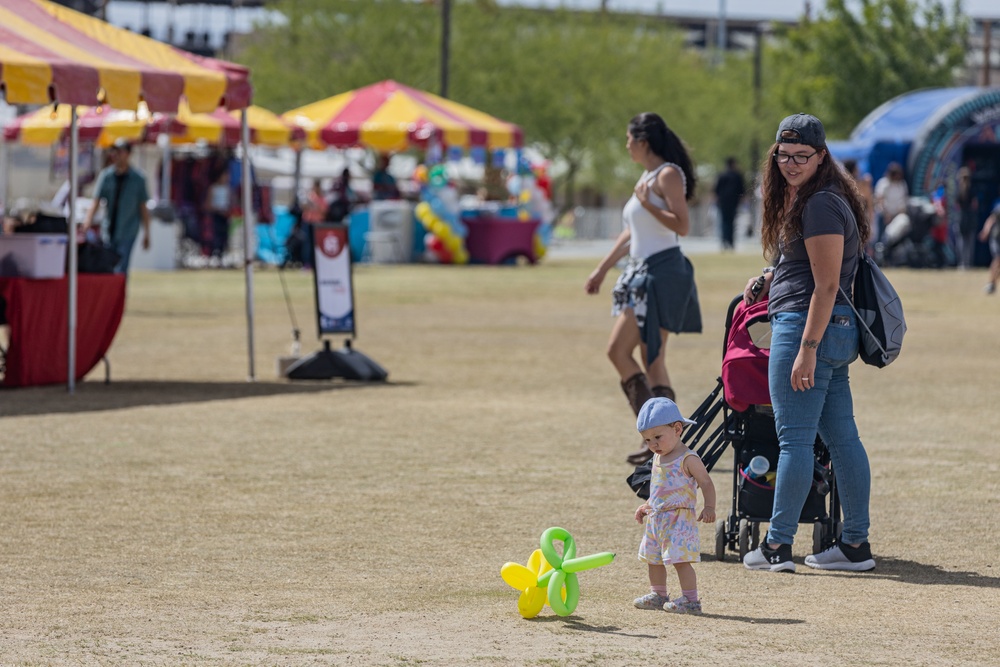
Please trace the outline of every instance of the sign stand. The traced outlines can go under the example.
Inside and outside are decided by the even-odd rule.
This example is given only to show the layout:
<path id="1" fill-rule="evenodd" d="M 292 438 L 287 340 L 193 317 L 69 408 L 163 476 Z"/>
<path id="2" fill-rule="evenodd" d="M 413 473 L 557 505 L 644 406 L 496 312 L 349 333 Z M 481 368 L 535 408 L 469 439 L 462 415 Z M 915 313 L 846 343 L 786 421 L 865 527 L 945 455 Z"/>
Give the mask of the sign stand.
<path id="1" fill-rule="evenodd" d="M 353 338 L 355 334 L 352 273 L 347 227 L 340 224 L 312 225 L 314 245 L 314 279 L 319 339 L 328 334 L 348 333 Z M 388 375 L 387 371 L 376 362 L 352 347 L 352 340 L 348 337 L 342 349 L 332 350 L 329 340 L 323 340 L 323 349 L 294 363 L 288 367 L 285 374 L 290 380 L 323 380 L 339 377 L 351 380 L 368 381 L 385 381 Z"/>

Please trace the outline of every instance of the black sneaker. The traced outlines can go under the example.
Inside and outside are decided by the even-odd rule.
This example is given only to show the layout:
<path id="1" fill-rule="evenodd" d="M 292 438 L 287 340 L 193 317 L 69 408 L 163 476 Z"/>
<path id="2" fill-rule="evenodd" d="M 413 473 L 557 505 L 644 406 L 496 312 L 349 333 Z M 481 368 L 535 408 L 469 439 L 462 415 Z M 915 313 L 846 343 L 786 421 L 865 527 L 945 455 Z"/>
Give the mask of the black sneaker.
<path id="1" fill-rule="evenodd" d="M 820 553 L 807 556 L 804 563 L 813 569 L 848 571 L 865 571 L 874 569 L 876 565 L 871 553 L 870 544 L 866 541 L 855 547 L 845 544 L 836 544 Z"/>
<path id="2" fill-rule="evenodd" d="M 767 570 L 773 572 L 786 571 L 795 572 L 795 565 L 792 559 L 791 545 L 780 543 L 776 549 L 770 549 L 766 543 L 762 543 L 757 550 L 747 553 L 743 560 L 744 565 L 747 569 L 758 570 Z"/>

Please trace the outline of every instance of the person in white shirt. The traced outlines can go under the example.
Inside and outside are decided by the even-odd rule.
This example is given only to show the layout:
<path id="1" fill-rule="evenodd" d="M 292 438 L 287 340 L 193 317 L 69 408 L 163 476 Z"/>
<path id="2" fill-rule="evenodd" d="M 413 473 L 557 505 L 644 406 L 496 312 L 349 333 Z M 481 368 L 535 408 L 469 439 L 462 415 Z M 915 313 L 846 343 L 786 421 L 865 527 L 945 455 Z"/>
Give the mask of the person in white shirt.
<path id="1" fill-rule="evenodd" d="M 638 414 L 644 403 L 653 396 L 676 399 L 664 361 L 668 333 L 701 332 L 702 324 L 693 267 L 681 251 L 679 240 L 691 230 L 687 202 L 694 197 L 696 177 L 688 152 L 679 138 L 656 113 L 643 113 L 634 117 L 628 125 L 626 146 L 631 158 L 645 169 L 623 211 L 624 228 L 612 249 L 585 281 L 585 292 L 596 295 L 607 272 L 627 255 L 628 263 L 612 292 L 612 315 L 616 318 L 608 345 L 608 357 L 620 376 L 621 386 L 634 412 Z M 644 445 L 626 459 L 633 464 L 645 463 L 654 454 Z M 641 351 L 641 365 L 633 355 L 638 347 Z"/>
<path id="2" fill-rule="evenodd" d="M 881 239 L 886 227 L 897 215 L 906 211 L 909 194 L 902 166 L 898 162 L 893 162 L 888 165 L 884 176 L 876 182 L 874 193 L 874 200 L 875 210 L 877 214 L 875 240 Z"/>

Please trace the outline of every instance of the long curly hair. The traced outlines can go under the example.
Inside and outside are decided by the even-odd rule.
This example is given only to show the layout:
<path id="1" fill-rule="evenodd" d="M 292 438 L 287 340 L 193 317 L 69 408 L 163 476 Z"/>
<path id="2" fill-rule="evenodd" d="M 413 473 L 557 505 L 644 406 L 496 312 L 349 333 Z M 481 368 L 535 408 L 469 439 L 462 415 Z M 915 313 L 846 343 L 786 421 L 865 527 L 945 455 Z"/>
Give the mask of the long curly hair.
<path id="1" fill-rule="evenodd" d="M 826 145 L 812 147 L 825 153 L 825 157 L 813 177 L 799 188 L 796 197 L 787 211 L 787 183 L 773 155 L 781 144 L 777 141 L 768 151 L 760 169 L 763 201 L 762 247 L 765 260 L 776 263 L 780 255 L 779 242 L 790 243 L 802 234 L 802 215 L 806 204 L 814 193 L 823 190 L 832 190 L 842 194 L 852 210 L 857 224 L 862 245 L 867 243 L 872 232 L 865 201 L 855 182 L 830 154 Z"/>
<path id="2" fill-rule="evenodd" d="M 663 119 L 657 113 L 645 112 L 637 115 L 630 120 L 628 126 L 628 131 L 634 140 L 645 140 L 654 154 L 666 161 L 678 165 L 684 174 L 686 182 L 686 199 L 690 201 L 694 198 L 697 179 L 689 153 L 680 138 L 668 127 Z"/>

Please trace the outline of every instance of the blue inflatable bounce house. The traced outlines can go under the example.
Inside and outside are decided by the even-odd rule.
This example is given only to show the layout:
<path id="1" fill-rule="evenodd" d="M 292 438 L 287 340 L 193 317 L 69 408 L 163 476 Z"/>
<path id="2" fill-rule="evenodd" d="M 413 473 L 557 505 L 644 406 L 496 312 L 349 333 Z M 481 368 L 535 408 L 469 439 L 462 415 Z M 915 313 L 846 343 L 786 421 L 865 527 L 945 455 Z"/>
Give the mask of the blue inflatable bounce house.
<path id="1" fill-rule="evenodd" d="M 954 219 L 954 192 L 957 171 L 965 165 L 971 171 L 973 192 L 978 200 L 979 228 L 1000 196 L 1000 88 L 958 87 L 916 90 L 899 96 L 879 106 L 860 122 L 847 141 L 830 141 L 828 146 L 837 160 L 855 159 L 862 173 L 869 173 L 875 182 L 883 176 L 889 163 L 896 162 L 903 165 L 911 196 L 932 198 L 943 193 L 949 212 L 949 219 Z M 977 256 L 980 264 L 984 258 L 981 251 Z"/>

